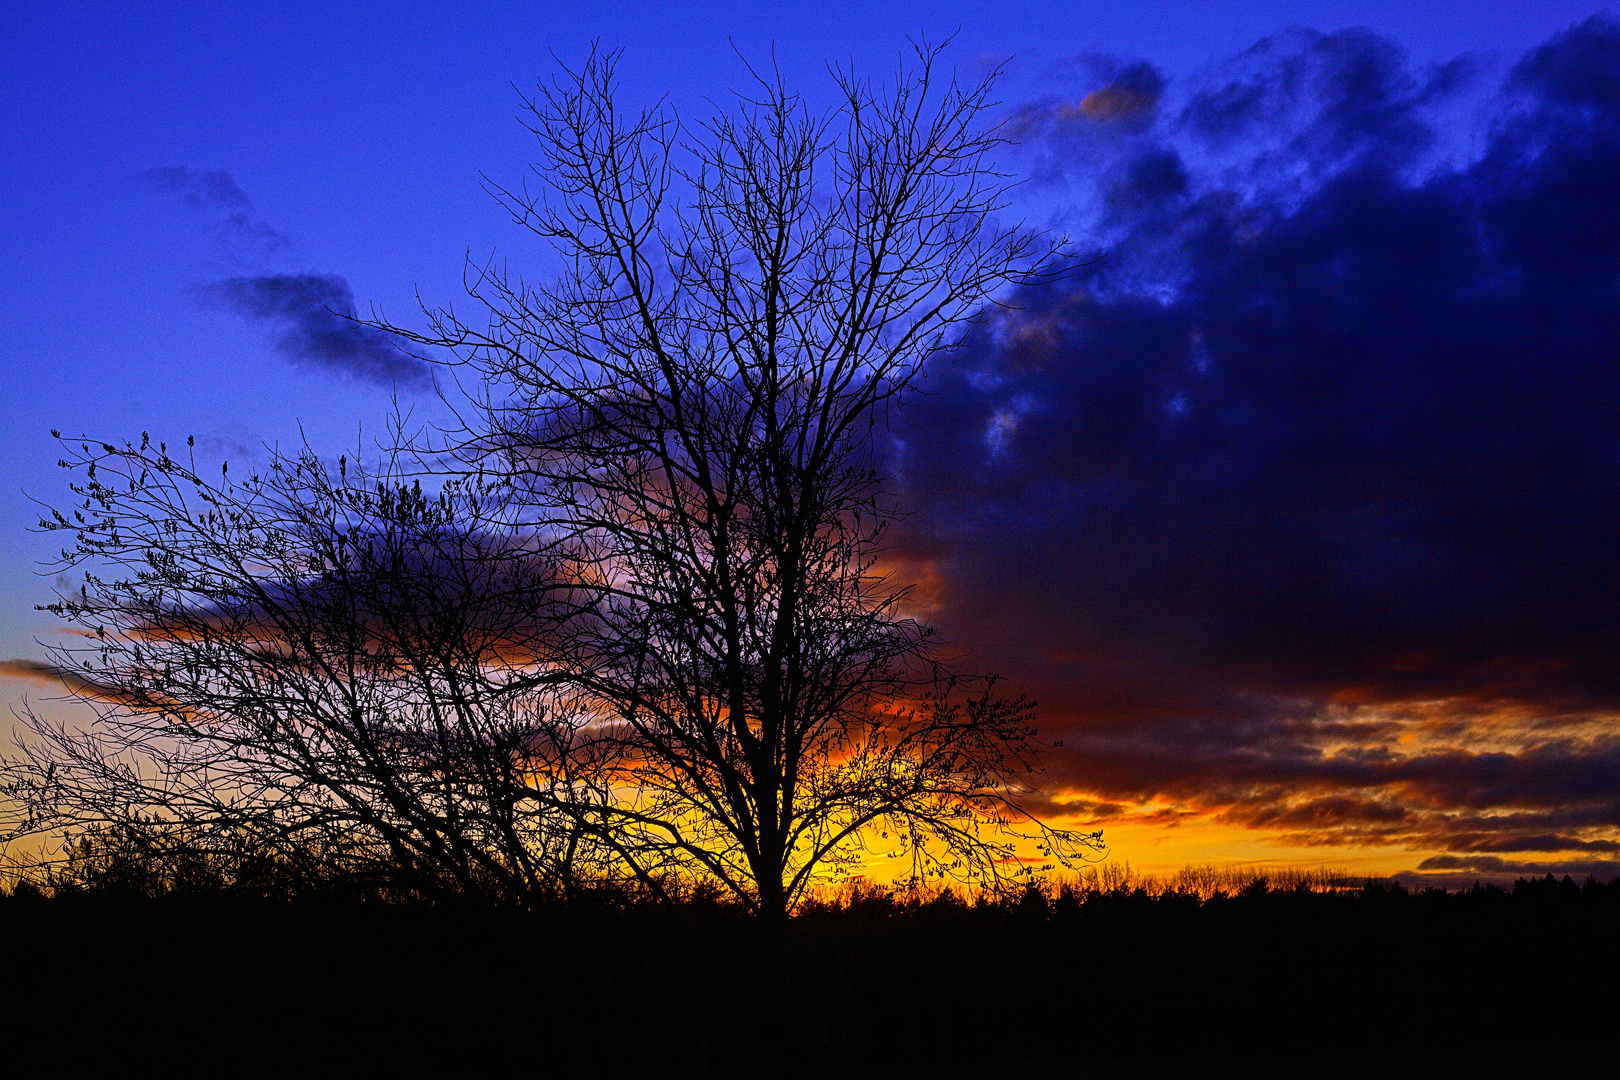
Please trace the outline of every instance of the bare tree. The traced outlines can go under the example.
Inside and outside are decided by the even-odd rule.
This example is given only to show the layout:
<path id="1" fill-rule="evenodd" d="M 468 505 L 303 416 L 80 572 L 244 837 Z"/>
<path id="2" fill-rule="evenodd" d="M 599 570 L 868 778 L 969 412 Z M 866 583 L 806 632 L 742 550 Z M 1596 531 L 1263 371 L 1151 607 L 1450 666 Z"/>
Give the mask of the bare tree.
<path id="1" fill-rule="evenodd" d="M 1042 272 L 1053 251 L 1034 235 L 994 224 L 1008 184 L 989 162 L 999 137 L 982 126 L 994 77 L 967 85 L 941 74 L 938 48 L 918 47 L 914 63 L 884 85 L 835 71 L 839 107 L 817 116 L 768 72 L 728 112 L 687 128 L 664 106 L 628 115 L 620 111 L 611 53 L 543 85 L 527 106 L 543 190 L 494 188 L 516 221 L 553 244 L 568 269 L 553 283 L 537 287 L 487 268 L 469 278 L 479 320 L 436 310 L 425 332 L 378 323 L 421 344 L 450 349 L 478 376 L 477 411 L 458 445 L 464 461 L 510 475 L 532 528 L 567 561 L 573 606 L 552 673 L 575 688 L 619 746 L 611 800 L 591 817 L 634 872 L 656 886 L 654 868 L 673 864 L 712 878 L 767 919 L 780 919 L 816 874 L 845 865 L 872 846 L 908 861 L 914 879 L 946 873 L 993 883 L 1018 864 L 1017 825 L 1050 855 L 1096 847 L 1097 837 L 1058 833 L 1030 820 L 1018 804 L 1038 766 L 1030 703 L 945 674 L 927 628 L 906 616 L 907 587 L 882 571 L 883 533 L 896 514 L 873 457 L 872 432 L 916 384 L 928 358 L 954 346 L 959 325 L 1006 285 Z"/>
<path id="2" fill-rule="evenodd" d="M 709 123 L 688 130 L 666 109 L 619 115 L 611 54 L 553 80 L 528 105 L 546 191 L 495 190 L 517 220 L 557 246 L 569 269 L 545 288 L 486 271 L 470 284 L 487 317 L 476 327 L 438 310 L 424 332 L 375 325 L 456 354 L 477 377 L 470 423 L 452 435 L 450 473 L 404 448 L 366 471 L 303 452 L 241 482 L 206 480 L 162 446 L 63 441 L 81 504 L 42 523 L 75 536 L 61 561 L 87 570 L 86 588 L 50 607 L 94 638 L 57 651 L 57 667 L 99 714 L 87 732 L 29 714 L 32 739 L 4 767 L 5 789 L 25 816 L 8 835 L 44 830 L 264 854 L 318 876 L 339 867 L 390 876 L 408 888 L 522 903 L 589 881 L 636 881 L 658 893 L 680 878 L 710 880 L 777 925 L 810 882 L 877 851 L 900 859 L 914 882 L 944 875 L 997 885 L 1034 855 L 1062 859 L 1099 841 L 1042 826 L 1020 807 L 1040 769 L 1030 702 L 996 695 L 994 679 L 953 676 L 881 560 L 895 510 L 874 457 L 873 434 L 967 319 L 1004 286 L 1042 272 L 1052 251 L 1032 235 L 994 225 L 1007 183 L 988 163 L 998 137 L 980 126 L 992 83 L 941 78 L 934 47 L 884 86 L 836 72 L 840 106 L 815 116 L 773 76 Z"/>
<path id="3" fill-rule="evenodd" d="M 31 737 L 4 767 L 5 791 L 19 815 L 8 833 L 50 832 L 69 838 L 120 837 L 126 849 L 250 852 L 311 879 L 340 874 L 384 877 L 395 888 L 523 903 L 564 887 L 593 856 L 591 836 L 576 820 L 592 798 L 592 740 L 566 689 L 536 672 L 547 650 L 545 604 L 556 583 L 553 564 L 531 539 L 496 526 L 511 487 L 476 475 L 448 482 L 432 495 L 407 478 L 398 457 L 363 471 L 344 458 L 327 465 L 308 452 L 240 481 L 203 479 L 189 453 L 185 461 L 143 438 L 138 446 L 64 439 L 64 466 L 80 474 L 73 518 L 54 510 L 41 526 L 73 535 L 60 561 L 87 570 L 84 587 L 49 606 L 89 639 L 54 651 L 58 672 L 98 716 L 88 728 L 27 713 Z"/>

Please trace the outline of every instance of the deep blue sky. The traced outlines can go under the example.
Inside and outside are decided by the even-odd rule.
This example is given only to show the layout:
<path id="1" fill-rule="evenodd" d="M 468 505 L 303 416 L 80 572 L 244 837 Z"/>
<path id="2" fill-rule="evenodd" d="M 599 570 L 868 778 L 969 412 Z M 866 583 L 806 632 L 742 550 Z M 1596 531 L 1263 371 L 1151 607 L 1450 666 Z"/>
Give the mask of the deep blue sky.
<path id="1" fill-rule="evenodd" d="M 1586 313 L 1612 306 L 1616 251 L 1589 187 L 1617 191 L 1607 165 L 1617 58 L 1603 33 L 1525 55 L 1601 8 L 1584 3 L 1137 3 L 329 5 L 21 5 L 0 11 L 0 366 L 0 657 L 38 658 L 47 538 L 27 534 L 32 496 L 63 501 L 49 430 L 184 440 L 242 461 L 266 440 L 335 450 L 383 422 L 392 387 L 431 418 L 435 403 L 378 341 L 320 341 L 319 310 L 346 295 L 409 323 L 416 297 L 454 302 L 466 251 L 545 266 L 479 186 L 520 179 L 533 145 L 513 118 L 520 89 L 598 41 L 623 51 L 624 97 L 641 104 L 665 94 L 689 118 L 742 82 L 741 61 L 769 57 L 816 101 L 830 61 L 886 72 L 909 34 L 958 35 L 949 57 L 967 71 L 1011 55 L 1002 97 L 1025 136 L 1023 209 L 1109 257 L 1061 289 L 1029 295 L 1021 322 L 1001 324 L 932 378 L 935 396 L 907 420 L 909 446 L 931 448 L 904 473 L 919 514 L 906 550 L 931 577 L 943 627 L 1036 692 L 1086 751 L 1068 771 L 1073 808 L 1123 835 L 1183 819 L 1277 835 L 1425 852 L 1439 871 L 1509 856 L 1570 864 L 1615 850 L 1614 629 L 1607 619 L 1613 450 L 1592 440 L 1613 417 L 1615 345 Z M 1136 117 L 1072 123 L 1086 94 L 1113 86 L 1146 103 Z M 1480 824 L 1480 812 L 1541 814 L 1510 833 Z M 1424 776 L 1483 773 L 1450 795 Z M 1051 568 L 1036 584 L 1007 557 Z M 40 687 L 10 678 L 5 701 Z"/>

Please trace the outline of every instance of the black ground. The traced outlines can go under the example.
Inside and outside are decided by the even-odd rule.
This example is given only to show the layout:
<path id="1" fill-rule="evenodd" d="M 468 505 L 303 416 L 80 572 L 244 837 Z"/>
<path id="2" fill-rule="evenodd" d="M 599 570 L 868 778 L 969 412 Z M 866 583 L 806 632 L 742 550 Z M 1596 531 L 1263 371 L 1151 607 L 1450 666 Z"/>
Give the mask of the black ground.
<path id="1" fill-rule="evenodd" d="M 811 908 L 792 922 L 784 952 L 746 919 L 716 905 L 577 907 L 568 911 L 515 913 L 334 902 L 80 895 L 0 898 L 0 1074 L 25 1066 L 54 1075 L 151 1064 L 172 1074 L 289 1075 L 313 1073 L 470 1075 L 947 1077 L 1046 1076 L 1486 1076 L 1610 1074 L 1620 1058 L 1620 886 L 1550 880 L 1449 894 L 1374 888 L 1355 893 L 1255 891 L 1212 900 L 1128 894 L 1028 898 L 1004 905 L 910 904 L 870 898 L 842 907 Z"/>

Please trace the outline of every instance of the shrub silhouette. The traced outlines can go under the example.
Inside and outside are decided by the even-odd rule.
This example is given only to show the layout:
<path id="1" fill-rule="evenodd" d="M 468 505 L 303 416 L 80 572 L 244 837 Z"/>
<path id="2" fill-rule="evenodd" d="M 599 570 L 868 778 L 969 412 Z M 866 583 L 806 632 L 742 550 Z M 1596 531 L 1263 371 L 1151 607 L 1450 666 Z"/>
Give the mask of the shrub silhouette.
<path id="1" fill-rule="evenodd" d="M 705 1076 L 824 1075 L 837 1068 L 968 1070 L 1019 1061 L 1043 1068 L 1181 1054 L 1199 1062 L 1362 1048 L 1397 1060 L 1463 1053 L 1474 1044 L 1528 1055 L 1610 1038 L 1620 949 L 1620 884 L 1547 877 L 1450 893 L 1378 880 L 1328 886 L 1248 877 L 1248 885 L 1197 892 L 1121 869 L 1034 885 L 1013 896 L 896 891 L 854 882 L 807 899 L 791 920 L 795 1036 L 785 1043 L 769 1019 L 777 1004 L 749 991 L 748 971 L 769 972 L 777 961 L 743 908 L 695 882 L 675 902 L 603 889 L 589 902 L 506 912 L 446 903 L 440 897 L 304 888 L 294 896 L 238 887 L 231 875 L 174 874 L 164 863 L 111 859 L 99 852 L 79 878 L 44 889 L 17 881 L 0 903 L 0 961 L 17 973 L 0 992 L 7 1044 L 62 1069 L 150 1055 L 202 1065 L 249 1046 L 262 1062 L 414 1068 L 509 1064 L 518 1056 L 556 1069 L 604 1067 L 620 1075 Z M 1207 886 L 1237 882 L 1201 872 Z"/>

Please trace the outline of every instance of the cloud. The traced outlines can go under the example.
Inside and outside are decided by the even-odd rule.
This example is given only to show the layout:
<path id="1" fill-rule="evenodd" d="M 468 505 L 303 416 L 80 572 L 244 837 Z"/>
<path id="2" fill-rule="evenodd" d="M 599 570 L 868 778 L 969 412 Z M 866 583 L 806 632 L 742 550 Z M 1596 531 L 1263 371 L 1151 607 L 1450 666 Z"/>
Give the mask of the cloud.
<path id="1" fill-rule="evenodd" d="M 1620 201 L 1620 25 L 1598 16 L 1533 49 L 1492 84 L 1470 58 L 1419 71 L 1396 43 L 1365 31 L 1274 36 L 1191 86 L 1161 85 L 1126 125 L 1085 112 L 1084 101 L 1116 84 L 1124 65 L 1015 113 L 1026 158 L 1043 181 L 1036 204 L 1081 227 L 1107 257 L 1017 294 L 955 353 L 938 358 L 897 425 L 889 462 L 909 509 L 895 559 L 930 568 L 938 621 L 950 639 L 1040 698 L 1066 743 L 1056 768 L 1075 799 L 1168 805 L 1297 838 L 1480 850 L 1596 850 L 1620 828 L 1620 666 Z"/>
<path id="2" fill-rule="evenodd" d="M 1418 871 L 1445 870 L 1459 870 L 1495 876 L 1507 875 L 1537 877 L 1546 875 L 1595 876 L 1606 881 L 1620 873 L 1620 861 L 1608 860 L 1571 860 L 1548 863 L 1511 861 L 1489 856 L 1456 857 L 1442 855 L 1424 859 L 1417 867 Z"/>
<path id="3" fill-rule="evenodd" d="M 280 354 L 295 363 L 385 385 L 424 388 L 433 383 L 429 364 L 401 350 L 387 335 L 356 321 L 353 293 L 345 278 L 329 274 L 276 274 L 256 277 L 235 277 L 194 287 L 193 293 L 205 303 L 230 309 L 247 318 L 269 322 L 281 328 L 275 342 Z"/>
<path id="4" fill-rule="evenodd" d="M 265 450 L 264 441 L 253 433 L 246 425 L 239 421 L 230 421 L 198 436 L 197 443 L 208 456 L 235 461 L 252 460 L 261 457 Z"/>
<path id="5" fill-rule="evenodd" d="M 1152 120 L 1166 84 L 1164 74 L 1144 61 L 1124 62 L 1112 57 L 1084 57 L 1068 62 L 1071 73 L 1095 86 L 1075 99 L 1055 96 L 1040 99 L 1015 108 L 1005 122 L 1002 133 L 1013 139 L 1050 141 L 1054 139 L 1084 138 L 1089 134 L 1108 129 L 1139 131 Z"/>
<path id="6" fill-rule="evenodd" d="M 10 678 L 30 682 L 56 690 L 65 690 L 82 699 L 129 705 L 133 700 L 128 693 L 98 682 L 90 673 L 34 660 L 13 658 L 0 661 L 0 678 Z"/>
<path id="7" fill-rule="evenodd" d="M 148 170 L 142 177 L 153 189 L 176 197 L 195 212 L 213 218 L 215 235 L 224 242 L 245 243 L 260 249 L 264 254 L 271 254 L 291 248 L 290 237 L 253 215 L 253 205 L 228 172 L 191 170 L 183 167 L 167 167 Z"/>
<path id="8" fill-rule="evenodd" d="M 1414 71 L 1398 43 L 1361 27 L 1325 34 L 1297 28 L 1262 40 L 1189 95 L 1179 114 L 1180 134 L 1190 143 L 1211 150 L 1232 152 L 1255 167 L 1276 167 L 1283 156 L 1318 178 L 1356 166 L 1400 173 L 1421 160 L 1438 136 L 1423 110 L 1465 86 L 1475 63 L 1466 57 L 1428 71 Z"/>
<path id="9" fill-rule="evenodd" d="M 62 671 L 54 666 L 37 660 L 15 659 L 0 660 L 0 676 L 60 687 L 62 681 Z"/>
<path id="10" fill-rule="evenodd" d="M 230 309 L 248 318 L 279 324 L 277 351 L 296 364 L 337 372 L 388 386 L 423 388 L 432 386 L 431 366 L 399 348 L 391 338 L 356 321 L 353 292 L 346 280 L 338 275 L 302 273 L 234 277 L 192 287 L 192 294 L 207 304 Z M 266 256 L 292 247 L 289 237 L 253 215 L 253 204 L 228 172 L 169 167 L 149 170 L 143 177 L 152 188 L 175 197 L 197 213 L 214 218 L 216 237 L 230 245 L 250 245 Z"/>

